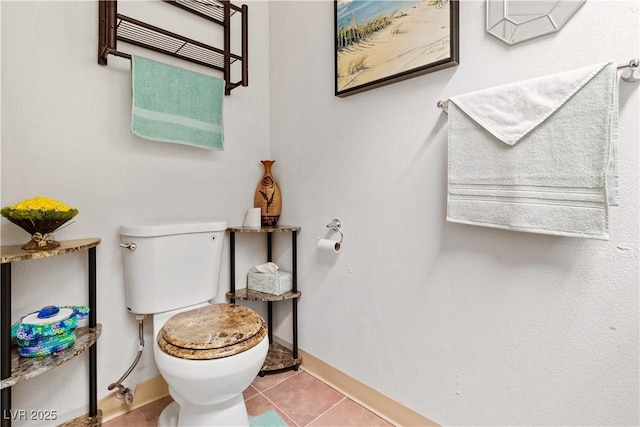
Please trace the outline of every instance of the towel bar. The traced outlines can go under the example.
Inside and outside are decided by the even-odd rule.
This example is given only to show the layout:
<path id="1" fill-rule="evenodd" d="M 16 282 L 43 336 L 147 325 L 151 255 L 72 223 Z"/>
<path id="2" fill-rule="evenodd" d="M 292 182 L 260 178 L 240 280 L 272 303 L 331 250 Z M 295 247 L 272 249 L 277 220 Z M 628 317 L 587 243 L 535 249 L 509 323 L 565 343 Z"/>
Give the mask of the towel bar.
<path id="1" fill-rule="evenodd" d="M 640 81 L 640 58 L 635 58 L 630 60 L 628 64 L 620 65 L 616 68 L 619 70 L 624 70 L 621 76 L 621 80 L 628 82 L 636 82 Z M 437 107 L 441 109 L 444 113 L 448 114 L 448 109 L 449 99 L 445 100 L 441 100 L 437 101 Z"/>
<path id="2" fill-rule="evenodd" d="M 231 90 L 241 85 L 248 86 L 248 5 L 236 6 L 228 0 L 163 0 L 168 4 L 178 7 L 223 27 L 223 48 L 218 48 L 130 17 L 117 13 L 117 0 L 99 0 L 98 41 L 98 64 L 106 65 L 109 54 L 131 60 L 131 54 L 118 50 L 117 42 L 120 41 L 214 69 L 223 73 L 226 84 L 224 94 L 229 95 Z M 231 52 L 231 16 L 239 12 L 241 43 L 239 54 Z M 232 82 L 231 67 L 237 61 L 239 65 L 240 80 Z"/>

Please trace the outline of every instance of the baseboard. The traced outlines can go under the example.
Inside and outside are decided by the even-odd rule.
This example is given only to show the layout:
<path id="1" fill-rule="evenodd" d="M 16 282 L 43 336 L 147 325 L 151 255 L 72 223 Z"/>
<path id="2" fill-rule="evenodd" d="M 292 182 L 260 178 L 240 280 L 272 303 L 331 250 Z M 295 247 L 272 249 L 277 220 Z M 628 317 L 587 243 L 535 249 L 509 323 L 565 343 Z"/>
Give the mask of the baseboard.
<path id="1" fill-rule="evenodd" d="M 299 349 L 299 354 L 303 360 L 301 368 L 310 374 L 339 391 L 346 396 L 393 424 L 399 426 L 438 426 L 440 425 L 396 401 L 388 397 L 306 352 Z"/>
<path id="2" fill-rule="evenodd" d="M 424 427 L 440 425 L 344 373 L 303 350 L 299 349 L 299 357 L 303 359 L 301 369 L 320 380 L 394 425 L 407 427 L 414 426 Z M 168 387 L 161 375 L 138 384 L 135 391 L 133 404 L 125 404 L 115 398 L 115 392 L 99 400 L 98 405 L 103 414 L 103 422 L 105 422 L 143 406 L 168 396 Z"/>
<path id="3" fill-rule="evenodd" d="M 115 392 L 103 398 L 98 401 L 98 408 L 102 410 L 102 421 L 105 422 L 163 398 L 169 395 L 167 384 L 162 376 L 158 376 L 148 380 L 137 384 L 134 395 L 134 400 L 132 404 L 127 404 L 115 398 Z"/>

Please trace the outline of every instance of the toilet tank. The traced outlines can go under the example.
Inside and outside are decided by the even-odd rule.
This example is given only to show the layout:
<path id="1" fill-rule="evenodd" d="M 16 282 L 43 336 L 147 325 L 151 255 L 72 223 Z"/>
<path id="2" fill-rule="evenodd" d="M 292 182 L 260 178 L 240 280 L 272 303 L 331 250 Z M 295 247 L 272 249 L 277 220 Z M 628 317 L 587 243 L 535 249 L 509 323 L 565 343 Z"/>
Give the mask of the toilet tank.
<path id="1" fill-rule="evenodd" d="M 121 226 L 119 232 L 121 239 L 127 309 L 133 313 L 146 314 L 158 313 L 186 307 L 213 299 L 218 294 L 221 262 L 225 232 L 227 225 L 226 221 L 185 220 L 181 221 L 144 221 Z"/>

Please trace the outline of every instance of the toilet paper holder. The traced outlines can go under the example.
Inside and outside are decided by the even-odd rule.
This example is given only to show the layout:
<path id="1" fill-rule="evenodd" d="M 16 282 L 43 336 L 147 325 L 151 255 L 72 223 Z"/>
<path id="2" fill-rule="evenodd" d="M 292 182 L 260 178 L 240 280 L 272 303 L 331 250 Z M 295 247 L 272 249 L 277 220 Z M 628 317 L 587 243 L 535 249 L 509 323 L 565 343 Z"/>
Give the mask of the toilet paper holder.
<path id="1" fill-rule="evenodd" d="M 341 245 L 344 237 L 343 233 L 341 229 L 341 221 L 338 219 L 333 219 L 330 223 L 325 226 L 330 229 L 332 229 L 331 230 L 340 234 L 340 240 L 337 242 Z M 322 238 L 318 237 L 316 238 L 319 240 Z"/>

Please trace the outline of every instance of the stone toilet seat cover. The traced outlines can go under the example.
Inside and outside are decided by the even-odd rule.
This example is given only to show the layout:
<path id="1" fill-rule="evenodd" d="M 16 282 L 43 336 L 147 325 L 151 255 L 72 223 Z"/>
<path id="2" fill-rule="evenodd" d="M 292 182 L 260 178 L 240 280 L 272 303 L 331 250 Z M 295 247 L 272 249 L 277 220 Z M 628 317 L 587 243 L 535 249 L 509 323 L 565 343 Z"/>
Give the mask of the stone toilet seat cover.
<path id="1" fill-rule="evenodd" d="M 267 334 L 266 322 L 259 315 L 249 308 L 239 305 L 222 303 L 207 306 L 174 315 L 165 324 L 158 334 L 157 341 L 160 348 L 165 352 L 178 358 L 206 360 L 231 356 L 247 350 L 258 344 Z"/>

